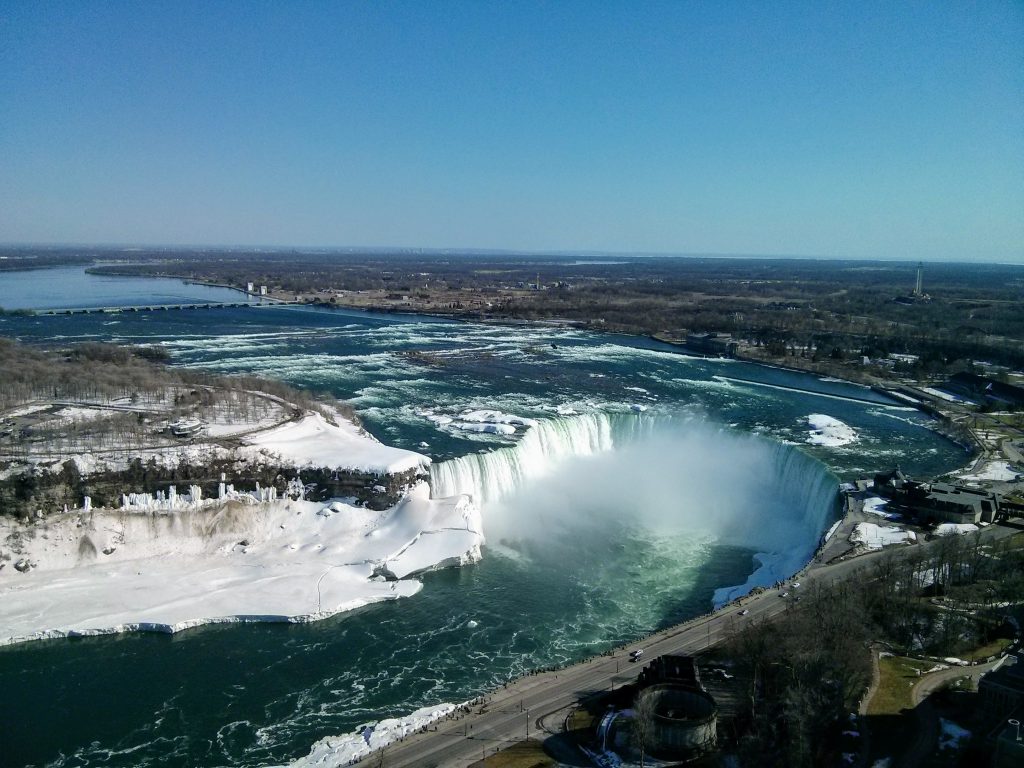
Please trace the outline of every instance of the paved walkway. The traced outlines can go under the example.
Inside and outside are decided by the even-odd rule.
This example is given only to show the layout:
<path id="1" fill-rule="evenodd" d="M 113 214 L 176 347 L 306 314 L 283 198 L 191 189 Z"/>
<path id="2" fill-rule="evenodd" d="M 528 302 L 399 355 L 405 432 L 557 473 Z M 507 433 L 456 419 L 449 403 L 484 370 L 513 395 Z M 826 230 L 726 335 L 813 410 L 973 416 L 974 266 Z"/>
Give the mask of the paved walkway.
<path id="1" fill-rule="evenodd" d="M 870 729 L 865 718 L 872 699 L 877 691 L 880 681 L 879 649 L 875 646 L 871 646 L 872 679 L 858 707 L 860 742 L 860 752 L 857 765 L 863 766 L 867 765 L 871 754 L 871 736 Z"/>
<path id="2" fill-rule="evenodd" d="M 971 679 L 976 682 L 981 676 L 1001 663 L 1003 658 L 995 661 L 968 667 L 953 667 L 926 675 L 915 684 L 911 692 L 917 726 L 912 733 L 910 745 L 897 764 L 897 768 L 915 768 L 936 749 L 940 727 L 938 715 L 930 698 L 932 694 L 954 680 L 959 679 Z"/>

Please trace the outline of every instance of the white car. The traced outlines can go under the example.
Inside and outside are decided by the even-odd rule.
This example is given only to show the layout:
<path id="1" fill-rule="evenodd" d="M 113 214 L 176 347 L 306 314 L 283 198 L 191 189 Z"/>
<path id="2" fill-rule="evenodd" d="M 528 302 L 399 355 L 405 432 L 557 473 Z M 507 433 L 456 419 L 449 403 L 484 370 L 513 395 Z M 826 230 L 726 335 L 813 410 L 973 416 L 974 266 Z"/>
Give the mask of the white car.
<path id="1" fill-rule="evenodd" d="M 632 651 L 629 655 L 631 661 L 637 661 L 644 653 L 643 649 L 639 649 Z"/>
<path id="2" fill-rule="evenodd" d="M 741 616 L 745 616 L 749 613 L 749 609 L 744 609 L 739 612 L 740 617 Z"/>

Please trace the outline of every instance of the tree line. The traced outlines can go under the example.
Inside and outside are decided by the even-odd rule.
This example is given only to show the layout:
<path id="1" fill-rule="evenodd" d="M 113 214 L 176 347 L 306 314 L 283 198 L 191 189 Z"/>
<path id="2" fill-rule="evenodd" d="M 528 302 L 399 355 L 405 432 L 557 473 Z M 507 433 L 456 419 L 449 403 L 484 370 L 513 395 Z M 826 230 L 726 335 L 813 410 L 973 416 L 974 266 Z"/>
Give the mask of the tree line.
<path id="1" fill-rule="evenodd" d="M 1021 617 L 1020 599 L 1024 592 L 1024 548 L 1012 537 L 993 544 L 983 544 L 976 534 L 944 538 L 929 546 L 884 554 L 852 578 L 833 584 L 814 583 L 802 589 L 802 600 L 778 620 L 749 623 L 733 633 L 727 649 L 747 683 L 741 720 L 747 725 L 738 745 L 742 765 L 801 767 L 838 763 L 842 731 L 850 727 L 847 713 L 854 712 L 871 679 L 871 644 L 879 644 L 898 654 L 941 657 L 957 656 L 999 637 L 1012 637 L 1015 631 L 1007 616 Z"/>

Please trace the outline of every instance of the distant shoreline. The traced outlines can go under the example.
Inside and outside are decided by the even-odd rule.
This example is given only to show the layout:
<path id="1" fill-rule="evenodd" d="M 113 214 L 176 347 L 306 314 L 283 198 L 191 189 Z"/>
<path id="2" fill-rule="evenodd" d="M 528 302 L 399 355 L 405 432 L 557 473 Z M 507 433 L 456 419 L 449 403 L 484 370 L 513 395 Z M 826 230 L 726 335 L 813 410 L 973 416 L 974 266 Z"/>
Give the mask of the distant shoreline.
<path id="1" fill-rule="evenodd" d="M 307 306 L 329 310 L 338 309 L 386 315 L 399 315 L 437 319 L 465 323 L 476 323 L 512 327 L 523 326 L 579 329 L 599 335 L 627 337 L 633 339 L 649 339 L 681 355 L 709 360 L 722 359 L 690 349 L 684 344 L 661 338 L 654 334 L 637 331 L 598 328 L 582 321 L 535 318 L 503 318 L 472 316 L 468 313 L 442 313 L 388 306 L 369 305 L 365 306 L 342 302 L 334 304 L 321 301 L 310 295 L 298 295 L 299 305 L 284 297 L 269 294 L 262 296 L 228 284 L 173 275 L 145 275 L 117 272 L 120 277 L 176 280 L 187 285 L 227 289 L 250 297 L 267 299 L 271 302 L 286 302 L 293 306 Z M 923 402 L 911 403 L 893 396 L 888 388 L 892 382 L 884 378 L 872 385 L 850 379 L 843 371 L 822 371 L 781 361 L 767 361 L 738 352 L 732 359 L 754 365 L 818 377 L 829 376 L 851 386 L 866 387 L 891 400 L 893 405 L 912 407 L 937 419 L 949 419 L 948 415 L 932 404 Z M 83 269 L 86 274 L 100 275 L 92 269 L 103 264 L 94 262 Z M 26 268 L 26 271 L 61 268 L 60 264 Z M 979 453 L 982 448 L 972 435 L 970 448 Z M 961 442 L 935 429 L 942 436 L 960 446 Z M 42 311 L 47 308 L 34 308 L 26 311 Z M 862 402 L 869 403 L 874 402 L 864 398 Z M 80 266 L 75 263 L 62 266 Z M 813 394 L 814 390 L 801 390 Z"/>

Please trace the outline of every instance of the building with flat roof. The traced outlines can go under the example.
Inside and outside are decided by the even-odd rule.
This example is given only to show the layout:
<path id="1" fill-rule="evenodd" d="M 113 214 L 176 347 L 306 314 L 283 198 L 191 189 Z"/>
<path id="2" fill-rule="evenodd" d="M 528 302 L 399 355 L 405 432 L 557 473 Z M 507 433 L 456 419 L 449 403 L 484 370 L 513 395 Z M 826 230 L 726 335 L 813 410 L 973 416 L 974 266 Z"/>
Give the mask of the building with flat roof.
<path id="1" fill-rule="evenodd" d="M 705 354 L 730 357 L 735 355 L 738 345 L 729 334 L 708 332 L 704 333 L 689 333 L 686 337 L 686 348 Z"/>
<path id="2" fill-rule="evenodd" d="M 875 474 L 874 483 L 875 492 L 889 499 L 895 505 L 910 512 L 922 523 L 989 523 L 994 521 L 1000 508 L 1001 496 L 994 492 L 958 484 L 921 482 L 910 479 L 898 467 L 891 472 Z"/>
<path id="3" fill-rule="evenodd" d="M 966 372 L 961 372 L 953 375 L 946 384 L 945 388 L 969 397 L 980 402 L 989 402 L 1009 406 L 1024 406 L 1024 387 L 1013 385 L 988 377 Z"/>
<path id="4" fill-rule="evenodd" d="M 1024 764 L 1024 721 L 1024 706 L 1011 713 L 1013 716 L 1004 721 L 1001 727 L 997 729 L 994 739 L 992 762 L 992 768 L 1018 768 Z"/>
<path id="5" fill-rule="evenodd" d="M 978 690 L 982 700 L 982 705 L 987 715 L 996 718 L 1004 718 L 1024 703 L 1024 653 L 1018 652 L 1018 654 L 1008 656 L 1003 664 L 981 677 L 978 684 Z"/>
<path id="6" fill-rule="evenodd" d="M 690 656 L 665 655 L 654 658 L 642 671 L 638 680 L 638 685 L 643 686 L 661 683 L 670 683 L 703 689 L 696 659 Z"/>

